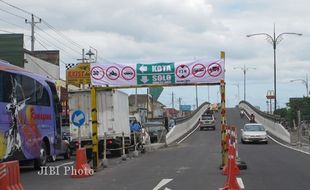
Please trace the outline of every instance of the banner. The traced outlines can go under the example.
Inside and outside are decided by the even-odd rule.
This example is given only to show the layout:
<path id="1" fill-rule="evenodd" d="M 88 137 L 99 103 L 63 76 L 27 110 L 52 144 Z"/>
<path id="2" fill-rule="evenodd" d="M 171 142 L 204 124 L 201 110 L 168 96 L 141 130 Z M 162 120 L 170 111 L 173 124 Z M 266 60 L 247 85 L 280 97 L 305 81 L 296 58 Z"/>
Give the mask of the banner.
<path id="1" fill-rule="evenodd" d="M 140 63 L 134 64 L 130 64 L 112 63 L 108 62 L 104 63 L 91 63 L 91 81 L 92 85 L 99 86 L 148 86 L 164 84 L 167 85 L 172 84 L 189 84 L 212 83 L 220 83 L 221 80 L 224 80 L 225 73 L 224 60 L 220 59 L 215 61 L 197 60 L 192 61 L 174 62 L 165 62 L 145 64 Z"/>

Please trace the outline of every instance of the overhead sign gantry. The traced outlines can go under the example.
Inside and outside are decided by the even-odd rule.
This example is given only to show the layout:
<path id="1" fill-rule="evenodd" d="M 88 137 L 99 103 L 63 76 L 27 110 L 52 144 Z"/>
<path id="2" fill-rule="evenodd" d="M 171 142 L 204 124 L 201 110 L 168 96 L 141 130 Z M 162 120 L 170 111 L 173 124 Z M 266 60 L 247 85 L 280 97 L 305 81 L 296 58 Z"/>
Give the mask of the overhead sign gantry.
<path id="1" fill-rule="evenodd" d="M 221 128 L 222 138 L 222 166 L 226 164 L 227 151 L 225 148 L 225 141 L 224 137 L 226 132 L 225 89 L 225 53 L 221 51 L 221 56 L 219 60 L 209 61 L 204 59 L 200 60 L 169 62 L 147 63 L 115 63 L 111 62 L 93 63 L 90 64 L 90 76 L 92 88 L 91 89 L 92 122 L 93 166 L 96 170 L 98 166 L 98 146 L 97 125 L 96 90 L 100 89 L 115 88 L 132 88 L 143 87 L 166 86 L 198 85 L 221 85 L 221 118 L 222 124 Z"/>
<path id="2" fill-rule="evenodd" d="M 124 87 L 160 85 L 173 85 L 196 84 L 219 84 L 220 80 L 224 80 L 224 60 L 221 59 L 213 61 L 201 60 L 171 62 L 127 64 L 106 62 L 104 63 L 91 63 L 91 81 L 93 86 L 103 86 L 116 87 L 120 86 Z"/>

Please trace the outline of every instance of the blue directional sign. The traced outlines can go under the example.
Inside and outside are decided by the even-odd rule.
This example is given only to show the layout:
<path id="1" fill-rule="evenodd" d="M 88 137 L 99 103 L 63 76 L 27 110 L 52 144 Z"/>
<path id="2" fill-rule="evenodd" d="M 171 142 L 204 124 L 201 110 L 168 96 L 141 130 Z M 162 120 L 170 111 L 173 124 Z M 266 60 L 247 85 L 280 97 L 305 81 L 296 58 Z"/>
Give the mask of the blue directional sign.
<path id="1" fill-rule="evenodd" d="M 82 126 L 85 122 L 85 115 L 81 110 L 77 110 L 75 111 L 74 111 L 71 117 L 71 120 L 73 124 L 74 125 L 78 127 Z"/>

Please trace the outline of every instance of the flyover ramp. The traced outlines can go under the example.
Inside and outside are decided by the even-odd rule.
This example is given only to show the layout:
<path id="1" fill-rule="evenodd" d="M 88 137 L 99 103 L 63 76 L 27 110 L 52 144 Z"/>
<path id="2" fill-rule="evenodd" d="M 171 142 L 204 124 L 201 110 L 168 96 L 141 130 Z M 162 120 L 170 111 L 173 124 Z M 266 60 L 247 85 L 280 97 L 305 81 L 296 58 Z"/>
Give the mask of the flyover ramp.
<path id="1" fill-rule="evenodd" d="M 269 133 L 281 140 L 287 143 L 291 143 L 291 139 L 290 134 L 279 122 L 279 119 L 271 115 L 265 113 L 257 109 L 249 103 L 244 101 L 241 101 L 239 104 L 239 108 L 245 110 L 245 111 L 248 115 L 253 114 L 254 114 L 255 118 L 255 121 L 264 125 L 268 131 L 268 133 Z"/>
<path id="2" fill-rule="evenodd" d="M 241 138 L 240 129 L 249 121 L 246 117 L 240 118 L 240 110 L 237 108 L 227 108 L 227 121 L 228 125 L 232 125 L 237 127 L 238 137 L 238 152 L 240 157 L 247 163 L 248 169 L 246 170 L 242 170 L 240 177 L 242 178 L 245 188 L 250 190 L 254 189 L 265 190 L 273 190 L 277 189 L 286 190 L 300 190 L 309 189 L 310 163 L 310 156 L 306 154 L 292 150 L 277 143 L 270 139 L 269 140 L 268 144 L 253 143 L 253 144 L 240 144 Z"/>
<path id="3" fill-rule="evenodd" d="M 178 140 L 185 136 L 193 130 L 194 130 L 197 125 L 201 115 L 202 115 L 204 111 L 208 108 L 209 104 L 210 103 L 206 102 L 201 105 L 189 116 L 188 117 L 177 120 L 176 124 L 166 135 L 166 144 L 169 145 L 173 144 L 174 143 Z"/>

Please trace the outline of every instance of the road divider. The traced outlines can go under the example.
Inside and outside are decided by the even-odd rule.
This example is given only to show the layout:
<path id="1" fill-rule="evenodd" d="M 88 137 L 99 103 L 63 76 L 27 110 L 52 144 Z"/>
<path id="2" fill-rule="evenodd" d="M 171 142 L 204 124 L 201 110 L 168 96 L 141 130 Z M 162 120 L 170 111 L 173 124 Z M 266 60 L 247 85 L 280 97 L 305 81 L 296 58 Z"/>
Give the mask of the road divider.
<path id="1" fill-rule="evenodd" d="M 24 189 L 20 181 L 20 170 L 19 163 L 16 159 L 16 161 L 11 161 L 0 163 L 0 186 L 1 190 L 24 190 Z"/>

